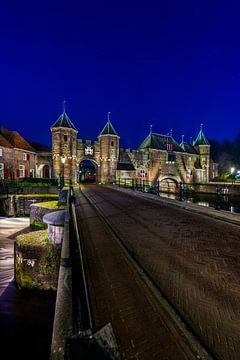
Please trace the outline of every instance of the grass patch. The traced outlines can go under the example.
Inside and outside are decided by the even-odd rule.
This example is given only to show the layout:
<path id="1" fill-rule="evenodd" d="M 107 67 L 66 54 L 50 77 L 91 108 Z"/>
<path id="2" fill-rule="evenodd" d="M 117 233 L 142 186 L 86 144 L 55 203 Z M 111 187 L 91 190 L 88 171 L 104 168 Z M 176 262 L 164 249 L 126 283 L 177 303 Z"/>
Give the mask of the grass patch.
<path id="1" fill-rule="evenodd" d="M 60 205 L 58 201 L 46 201 L 48 202 L 35 203 L 34 206 L 46 208 L 56 210 L 60 209 L 61 210 L 65 208 L 65 207 L 66 206 L 61 203 Z"/>
<path id="2" fill-rule="evenodd" d="M 26 246 L 30 246 L 32 247 L 42 245 L 40 246 L 45 246 L 49 244 L 49 238 L 48 240 L 47 230 L 40 230 L 38 231 L 34 231 L 26 234 L 22 234 L 18 236 L 17 235 L 16 242 L 17 244 L 22 247 Z"/>
<path id="3" fill-rule="evenodd" d="M 59 195 L 57 194 L 22 194 L 12 195 L 13 194 L 9 195 L 10 197 L 15 196 L 17 198 L 27 198 L 44 197 L 42 198 L 46 197 L 48 198 L 50 197 L 54 198 L 58 198 Z"/>

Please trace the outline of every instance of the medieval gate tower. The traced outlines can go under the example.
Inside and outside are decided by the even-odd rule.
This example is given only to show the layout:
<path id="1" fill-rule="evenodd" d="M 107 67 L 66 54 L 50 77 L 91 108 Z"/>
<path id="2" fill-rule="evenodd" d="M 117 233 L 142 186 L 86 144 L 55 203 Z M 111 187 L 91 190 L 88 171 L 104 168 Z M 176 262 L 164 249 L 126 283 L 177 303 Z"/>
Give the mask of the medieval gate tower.
<path id="1" fill-rule="evenodd" d="M 77 138 L 78 131 L 67 115 L 64 107 L 61 115 L 51 127 L 52 138 L 53 171 L 55 179 L 63 175 L 66 182 L 77 182 L 79 177 L 79 166 L 82 161 L 89 160 L 95 165 L 96 173 L 96 181 L 103 183 L 115 182 L 116 178 L 117 165 L 119 158 L 119 137 L 110 121 L 110 113 L 108 113 L 107 122 L 103 129 L 98 136 L 98 140 L 93 143 L 89 140 L 83 141 Z"/>

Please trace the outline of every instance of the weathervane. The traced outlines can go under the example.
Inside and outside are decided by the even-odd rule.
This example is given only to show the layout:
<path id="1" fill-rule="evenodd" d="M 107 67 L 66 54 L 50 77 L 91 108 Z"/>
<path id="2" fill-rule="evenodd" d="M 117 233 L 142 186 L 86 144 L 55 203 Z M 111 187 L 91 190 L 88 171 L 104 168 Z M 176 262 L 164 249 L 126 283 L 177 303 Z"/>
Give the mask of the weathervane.
<path id="1" fill-rule="evenodd" d="M 150 125 L 150 133 L 152 133 L 152 131 L 153 125 Z"/>
<path id="2" fill-rule="evenodd" d="M 203 123 L 201 123 L 200 125 L 200 129 L 202 132 Z"/>
<path id="3" fill-rule="evenodd" d="M 184 141 L 184 135 L 182 135 L 182 144 Z"/>
<path id="4" fill-rule="evenodd" d="M 111 112 L 108 112 L 107 115 L 108 122 L 110 122 L 110 116 Z"/>
<path id="5" fill-rule="evenodd" d="M 65 109 L 66 101 L 65 99 L 63 102 L 63 111 L 65 114 Z"/>
<path id="6" fill-rule="evenodd" d="M 170 137 L 172 137 L 173 131 L 174 130 L 170 129 Z"/>
<path id="7" fill-rule="evenodd" d="M 192 136 L 190 136 L 190 144 L 192 144 Z"/>

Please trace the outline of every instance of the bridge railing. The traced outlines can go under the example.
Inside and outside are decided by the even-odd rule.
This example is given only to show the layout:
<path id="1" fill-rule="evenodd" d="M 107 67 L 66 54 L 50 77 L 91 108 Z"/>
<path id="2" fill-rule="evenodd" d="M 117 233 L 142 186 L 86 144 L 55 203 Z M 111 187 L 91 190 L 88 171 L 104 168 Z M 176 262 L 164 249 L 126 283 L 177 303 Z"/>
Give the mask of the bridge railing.
<path id="1" fill-rule="evenodd" d="M 88 289 L 85 271 L 85 263 L 80 234 L 77 220 L 75 198 L 73 188 L 70 186 L 65 215 L 64 238 L 62 246 L 61 257 L 54 320 L 51 350 L 51 360 L 57 360 L 94 359 L 103 360 L 114 359 L 119 360 L 117 348 L 112 345 L 114 337 L 112 331 L 111 324 L 107 324 L 95 334 L 93 332 L 93 323 Z"/>

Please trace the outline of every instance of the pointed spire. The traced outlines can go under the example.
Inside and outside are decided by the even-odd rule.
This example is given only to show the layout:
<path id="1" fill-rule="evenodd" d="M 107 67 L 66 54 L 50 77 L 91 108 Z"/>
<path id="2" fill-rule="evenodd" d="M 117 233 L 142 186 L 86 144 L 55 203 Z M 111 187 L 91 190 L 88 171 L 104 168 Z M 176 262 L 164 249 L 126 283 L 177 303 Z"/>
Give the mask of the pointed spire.
<path id="1" fill-rule="evenodd" d="M 65 108 L 66 101 L 64 99 L 63 104 L 63 112 L 57 120 L 51 127 L 51 129 L 54 128 L 60 128 L 58 127 L 66 128 L 70 128 L 76 130 L 74 131 L 78 131 L 77 129 L 72 122 L 66 113 Z"/>
<path id="2" fill-rule="evenodd" d="M 184 135 L 182 135 L 182 143 L 184 143 Z"/>
<path id="3" fill-rule="evenodd" d="M 193 143 L 194 146 L 203 145 L 209 145 L 209 143 L 202 130 L 203 125 L 201 122 L 200 126 L 200 130 L 196 139 Z"/>
<path id="4" fill-rule="evenodd" d="M 100 133 L 99 136 L 104 135 L 113 135 L 118 136 L 117 132 L 116 131 L 110 121 L 110 116 L 111 112 L 108 112 L 107 115 L 107 122 L 103 129 Z"/>

